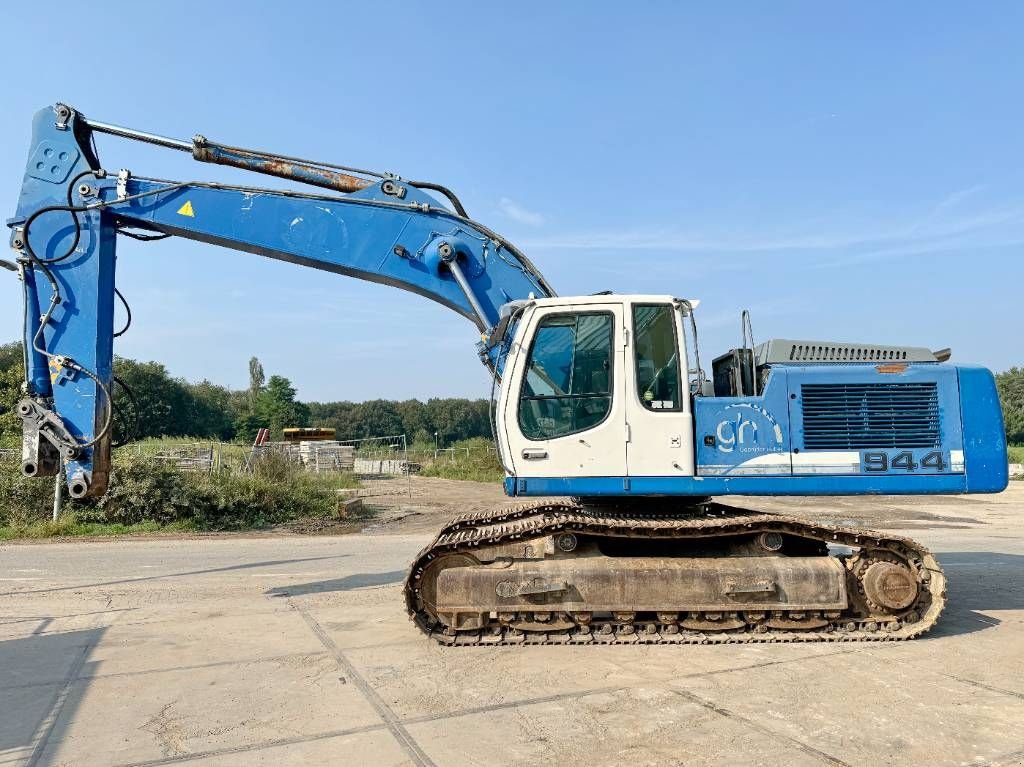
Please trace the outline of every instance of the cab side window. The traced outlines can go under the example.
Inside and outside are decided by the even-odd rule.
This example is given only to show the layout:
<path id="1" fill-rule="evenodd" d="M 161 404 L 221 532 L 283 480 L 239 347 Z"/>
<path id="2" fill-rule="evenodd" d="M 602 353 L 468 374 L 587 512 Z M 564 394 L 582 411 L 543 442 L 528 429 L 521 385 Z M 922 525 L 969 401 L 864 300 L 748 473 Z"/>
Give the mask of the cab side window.
<path id="1" fill-rule="evenodd" d="M 633 305 L 633 336 L 635 356 L 637 390 L 642 404 L 647 410 L 666 411 L 677 411 L 683 409 L 680 393 L 680 373 L 674 309 L 671 305 Z"/>
<path id="2" fill-rule="evenodd" d="M 590 429 L 604 420 L 610 411 L 613 364 L 613 317 L 607 313 L 575 313 L 554 315 L 543 318 L 537 328 L 528 359 L 526 372 L 520 392 L 519 421 L 523 433 L 528 439 L 539 440 L 559 437 Z"/>

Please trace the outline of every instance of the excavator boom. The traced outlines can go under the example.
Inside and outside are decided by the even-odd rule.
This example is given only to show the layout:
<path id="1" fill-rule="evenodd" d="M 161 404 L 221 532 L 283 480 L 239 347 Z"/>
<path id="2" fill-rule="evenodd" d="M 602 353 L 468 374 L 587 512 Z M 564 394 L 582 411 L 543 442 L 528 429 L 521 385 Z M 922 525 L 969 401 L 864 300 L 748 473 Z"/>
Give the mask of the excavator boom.
<path id="1" fill-rule="evenodd" d="M 18 407 L 27 427 L 22 469 L 29 475 L 52 475 L 63 458 L 72 497 L 103 495 L 109 466 L 117 235 L 124 234 L 146 240 L 174 235 L 405 289 L 432 299 L 472 321 L 482 336 L 479 351 L 485 364 L 494 365 L 495 343 L 487 343 L 505 305 L 514 300 L 555 295 L 543 276 L 515 247 L 486 227 L 469 219 L 457 198 L 441 185 L 407 181 L 388 173 L 365 178 L 334 166 L 216 144 L 200 136 L 187 142 L 89 120 L 72 108 L 60 104 L 40 111 L 34 118 L 32 143 L 16 216 L 8 221 L 25 292 L 25 345 L 28 395 Z M 193 153 L 196 159 L 296 181 L 322 190 L 290 191 L 198 182 L 172 182 L 103 169 L 93 147 L 94 131 Z M 441 192 L 457 210 L 450 210 L 423 189 Z"/>

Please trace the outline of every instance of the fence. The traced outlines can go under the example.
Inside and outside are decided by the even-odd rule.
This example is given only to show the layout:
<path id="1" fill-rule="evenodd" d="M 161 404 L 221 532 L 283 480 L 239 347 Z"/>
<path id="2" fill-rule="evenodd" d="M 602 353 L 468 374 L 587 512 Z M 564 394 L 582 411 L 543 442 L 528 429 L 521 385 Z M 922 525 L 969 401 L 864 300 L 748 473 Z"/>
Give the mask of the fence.
<path id="1" fill-rule="evenodd" d="M 408 457 L 406 435 L 397 435 L 345 440 L 288 442 L 272 442 L 254 446 L 246 457 L 244 467 L 250 472 L 263 455 L 283 456 L 287 460 L 315 473 L 350 472 L 359 479 L 358 495 L 362 497 L 389 495 L 411 495 L 411 469 Z"/>
<path id="2" fill-rule="evenodd" d="M 342 445 L 336 442 L 324 443 L 309 442 L 303 444 L 300 453 L 301 461 L 308 469 L 318 473 L 328 471 L 355 471 L 355 447 L 348 445 Z"/>
<path id="3" fill-rule="evenodd" d="M 180 470 L 193 472 L 210 473 L 221 466 L 220 443 L 184 443 L 179 445 L 167 444 L 148 445 L 144 442 L 139 442 L 136 447 L 139 455 L 147 454 L 158 460 L 170 463 Z"/>
<path id="4" fill-rule="evenodd" d="M 411 474 L 417 467 L 410 465 L 406 434 L 380 437 L 343 440 L 338 441 L 340 448 L 352 451 L 353 470 L 360 480 L 360 496 L 401 495 L 412 496 Z"/>
<path id="5" fill-rule="evenodd" d="M 410 460 L 416 463 L 424 463 L 429 461 L 454 463 L 461 458 L 469 459 L 475 454 L 479 455 L 483 450 L 490 454 L 497 455 L 497 450 L 493 445 L 485 446 L 437 448 L 413 448 L 409 450 Z"/>

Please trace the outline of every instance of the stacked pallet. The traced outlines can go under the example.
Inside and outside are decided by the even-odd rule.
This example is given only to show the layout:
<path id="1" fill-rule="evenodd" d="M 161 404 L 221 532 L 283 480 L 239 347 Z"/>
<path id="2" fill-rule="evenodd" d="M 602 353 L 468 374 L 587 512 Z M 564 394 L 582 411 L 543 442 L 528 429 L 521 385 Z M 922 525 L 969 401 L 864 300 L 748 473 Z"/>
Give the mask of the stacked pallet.
<path id="1" fill-rule="evenodd" d="M 374 476 L 405 475 L 409 473 L 409 464 L 407 460 L 401 459 L 356 459 L 354 463 L 355 472 L 360 475 Z"/>
<path id="2" fill-rule="evenodd" d="M 299 454 L 301 462 L 308 470 L 317 472 L 324 471 L 352 471 L 355 461 L 355 448 L 351 445 L 343 445 L 335 441 L 301 441 L 299 445 Z"/>
<path id="3" fill-rule="evenodd" d="M 212 472 L 214 465 L 214 446 L 210 445 L 185 445 L 165 448 L 154 454 L 155 459 L 174 465 L 178 470 L 207 473 Z"/>

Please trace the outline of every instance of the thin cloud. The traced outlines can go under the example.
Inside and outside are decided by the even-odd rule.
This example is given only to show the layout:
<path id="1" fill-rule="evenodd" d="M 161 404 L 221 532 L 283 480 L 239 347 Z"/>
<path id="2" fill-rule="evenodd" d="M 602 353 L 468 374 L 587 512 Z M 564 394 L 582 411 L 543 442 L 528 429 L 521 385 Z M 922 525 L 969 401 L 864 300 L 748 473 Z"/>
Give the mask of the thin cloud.
<path id="1" fill-rule="evenodd" d="M 984 191 L 986 187 L 980 184 L 976 184 L 954 192 L 948 195 L 942 200 L 935 205 L 932 211 L 932 215 L 936 215 L 958 207 L 966 200 Z"/>
<path id="2" fill-rule="evenodd" d="M 980 188 L 972 187 L 952 194 L 932 206 L 924 216 L 912 221 L 860 233 L 826 232 L 774 237 L 744 236 L 711 236 L 676 230 L 650 230 L 615 232 L 587 232 L 546 237 L 527 241 L 523 246 L 535 249 L 586 250 L 650 250 L 709 253 L 744 253 L 790 251 L 845 251 L 869 249 L 895 255 L 902 251 L 915 253 L 929 249 L 956 244 L 987 230 L 1024 222 L 1024 203 L 1014 202 L 954 217 L 947 215 L 965 200 L 979 192 Z M 990 244 L 1019 241 L 1021 232 L 1004 233 Z"/>
<path id="3" fill-rule="evenodd" d="M 545 217 L 539 213 L 530 210 L 526 208 L 507 197 L 502 197 L 498 203 L 498 208 L 501 213 L 516 222 L 530 226 L 539 227 L 545 223 Z"/>

